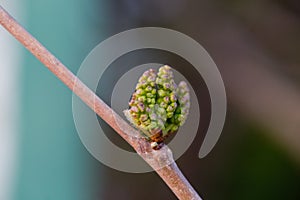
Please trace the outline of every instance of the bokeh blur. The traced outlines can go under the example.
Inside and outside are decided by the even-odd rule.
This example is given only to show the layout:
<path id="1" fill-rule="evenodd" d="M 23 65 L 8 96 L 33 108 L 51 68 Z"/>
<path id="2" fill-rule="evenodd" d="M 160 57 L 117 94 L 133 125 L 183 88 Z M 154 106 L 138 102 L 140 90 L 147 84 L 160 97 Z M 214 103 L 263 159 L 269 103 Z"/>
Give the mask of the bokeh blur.
<path id="1" fill-rule="evenodd" d="M 75 73 L 86 56 L 99 42 L 119 32 L 133 28 L 149 26 L 170 28 L 181 32 L 195 39 L 207 50 L 219 68 L 225 84 L 228 101 L 228 109 L 224 130 L 217 144 L 211 153 L 203 159 L 198 159 L 198 153 L 210 120 L 210 101 L 205 83 L 195 86 L 200 100 L 201 119 L 197 136 L 191 147 L 177 162 L 182 171 L 205 200 L 289 199 L 294 200 L 300 199 L 300 43 L 300 2 L 296 0 L 213 0 L 209 1 L 193 0 L 151 0 L 94 0 L 90 1 L 70 0 L 43 0 L 1 0 L 0 4 L 8 11 L 70 69 Z M 63 84 L 1 27 L 0 32 L 0 155 L 0 200 L 29 200 L 52 199 L 64 200 L 111 199 L 177 199 L 155 172 L 143 174 L 131 174 L 110 169 L 93 158 L 81 143 L 75 128 L 72 113 L 71 91 Z M 127 66 L 136 63 L 159 62 L 177 65 L 177 70 L 185 69 L 185 63 L 173 55 L 147 50 L 126 56 L 113 64 Z M 98 95 L 106 101 L 110 98 L 112 86 L 102 87 L 115 77 L 111 70 L 99 85 Z M 108 137 L 122 146 L 122 140 L 112 130 Z"/>

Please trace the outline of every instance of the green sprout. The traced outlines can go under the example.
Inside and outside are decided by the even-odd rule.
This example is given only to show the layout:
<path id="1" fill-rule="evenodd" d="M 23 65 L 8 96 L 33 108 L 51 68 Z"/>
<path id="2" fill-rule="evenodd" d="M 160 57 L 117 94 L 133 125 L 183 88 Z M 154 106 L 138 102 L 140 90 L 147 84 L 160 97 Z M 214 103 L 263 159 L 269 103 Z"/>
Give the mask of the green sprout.
<path id="1" fill-rule="evenodd" d="M 134 92 L 129 102 L 129 109 L 124 111 L 126 117 L 142 134 L 145 137 L 151 142 L 152 148 L 159 149 L 165 138 L 172 134 L 175 134 L 178 130 L 185 122 L 189 113 L 190 103 L 190 98 L 189 89 L 185 81 L 181 81 L 178 86 L 176 85 L 171 66 L 165 65 L 160 67 L 157 74 L 151 69 L 145 71 L 139 79 Z"/>

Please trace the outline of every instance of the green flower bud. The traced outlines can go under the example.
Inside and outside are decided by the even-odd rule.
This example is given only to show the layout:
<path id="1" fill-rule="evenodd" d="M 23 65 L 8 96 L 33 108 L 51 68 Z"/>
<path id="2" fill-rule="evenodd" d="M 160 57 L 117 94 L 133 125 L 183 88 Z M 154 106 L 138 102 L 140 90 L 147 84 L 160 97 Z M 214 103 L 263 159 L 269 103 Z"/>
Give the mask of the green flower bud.
<path id="1" fill-rule="evenodd" d="M 168 104 L 170 100 L 170 97 L 169 96 L 165 96 L 163 99 L 164 102 Z"/>
<path id="2" fill-rule="evenodd" d="M 167 115 L 168 118 L 171 118 L 173 116 L 173 112 L 168 112 Z"/>
<path id="3" fill-rule="evenodd" d="M 152 89 L 152 88 L 149 84 L 145 89 L 146 92 L 150 92 Z"/>
<path id="4" fill-rule="evenodd" d="M 130 110 L 133 112 L 138 113 L 139 111 L 137 107 L 136 106 L 132 106 Z"/>
<path id="5" fill-rule="evenodd" d="M 139 96 L 138 99 L 139 102 L 145 102 L 146 98 L 145 96 Z"/>
<path id="6" fill-rule="evenodd" d="M 151 98 L 147 98 L 147 103 L 150 104 L 151 104 L 152 100 Z"/>
<path id="7" fill-rule="evenodd" d="M 170 105 L 169 105 L 166 110 L 167 112 L 171 112 L 175 109 Z"/>
<path id="8" fill-rule="evenodd" d="M 177 98 L 175 94 L 173 93 L 170 94 L 170 99 L 172 102 L 176 102 L 177 100 Z"/>
<path id="9" fill-rule="evenodd" d="M 159 89 L 161 90 L 158 90 L 158 96 L 163 97 L 167 94 L 166 93 L 163 89 Z"/>
<path id="10" fill-rule="evenodd" d="M 180 82 L 178 86 L 175 83 L 173 73 L 170 66 L 165 65 L 159 68 L 157 75 L 152 69 L 145 71 L 139 79 L 134 92 L 129 102 L 129 109 L 124 111 L 125 115 L 129 121 L 147 137 L 154 144 L 155 142 L 157 148 L 169 134 L 177 132 L 180 126 L 184 124 L 188 115 L 190 106 L 190 99 L 188 86 L 184 81 Z"/>
<path id="11" fill-rule="evenodd" d="M 150 119 L 153 121 L 156 121 L 157 119 L 157 115 L 155 113 L 151 113 L 150 115 Z"/>
<path id="12" fill-rule="evenodd" d="M 148 119 L 148 115 L 146 114 L 142 114 L 140 117 L 140 121 L 143 122 L 144 122 Z"/>
<path id="13" fill-rule="evenodd" d="M 152 98 L 154 95 L 152 93 L 148 93 L 145 95 L 149 98 Z"/>
<path id="14" fill-rule="evenodd" d="M 140 101 L 137 105 L 137 106 L 142 113 L 145 109 L 145 107 L 143 103 L 141 102 Z"/>
<path id="15" fill-rule="evenodd" d="M 161 102 L 160 105 L 160 107 L 165 108 L 167 108 L 168 104 L 164 103 L 166 102 Z"/>
<path id="16" fill-rule="evenodd" d="M 154 106 L 155 102 L 155 98 L 152 98 L 151 100 L 151 104 L 153 104 Z"/>

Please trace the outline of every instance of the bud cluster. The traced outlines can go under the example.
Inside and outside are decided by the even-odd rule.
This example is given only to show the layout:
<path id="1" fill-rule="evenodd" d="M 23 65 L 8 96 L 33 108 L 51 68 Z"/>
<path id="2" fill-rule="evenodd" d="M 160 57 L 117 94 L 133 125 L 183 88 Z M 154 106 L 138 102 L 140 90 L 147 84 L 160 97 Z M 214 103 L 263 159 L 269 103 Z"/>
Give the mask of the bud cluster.
<path id="1" fill-rule="evenodd" d="M 154 142 L 161 143 L 169 134 L 177 132 L 178 128 L 183 125 L 188 115 L 190 104 L 190 99 L 188 86 L 184 81 L 180 82 L 178 86 L 176 85 L 171 67 L 166 65 L 159 68 L 157 75 L 153 69 L 146 70 L 139 79 L 134 92 L 129 103 L 129 109 L 124 111 L 125 114 L 128 120 L 137 128 L 150 140 Z"/>

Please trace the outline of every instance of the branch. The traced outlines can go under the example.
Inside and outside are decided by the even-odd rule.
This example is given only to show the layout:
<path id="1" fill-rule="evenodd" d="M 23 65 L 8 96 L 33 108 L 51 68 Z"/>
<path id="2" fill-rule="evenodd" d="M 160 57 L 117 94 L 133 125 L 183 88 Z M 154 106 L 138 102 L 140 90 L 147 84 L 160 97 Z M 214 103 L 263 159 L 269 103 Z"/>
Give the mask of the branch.
<path id="1" fill-rule="evenodd" d="M 136 137 L 139 135 L 138 131 L 133 128 L 108 106 L 93 92 L 70 71 L 52 54 L 38 41 L 30 34 L 0 6 L 0 24 L 9 32 L 40 61 L 56 76 L 78 96 L 84 102 L 107 123 L 122 137 L 133 147 L 136 151 L 157 173 L 165 182 L 180 200 L 196 199 L 194 200 L 201 199 L 197 193 L 190 184 L 177 166 L 173 158 L 171 150 L 165 145 L 159 150 L 154 150 L 150 147 L 150 143 L 140 137 Z"/>

